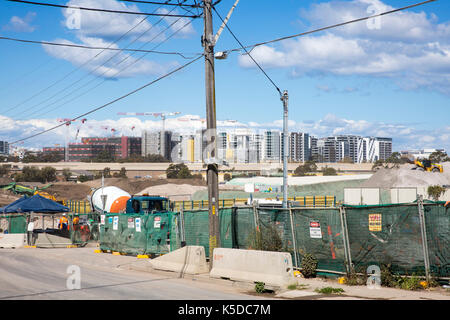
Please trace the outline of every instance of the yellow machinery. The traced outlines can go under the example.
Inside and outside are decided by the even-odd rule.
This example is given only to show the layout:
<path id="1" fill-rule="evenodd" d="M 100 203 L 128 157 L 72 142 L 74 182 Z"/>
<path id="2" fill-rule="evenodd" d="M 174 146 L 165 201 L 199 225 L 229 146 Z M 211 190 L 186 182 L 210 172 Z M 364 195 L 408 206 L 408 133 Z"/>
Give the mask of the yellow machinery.
<path id="1" fill-rule="evenodd" d="M 442 173 L 443 172 L 443 168 L 441 165 L 433 163 L 429 160 L 415 160 L 414 163 L 417 166 L 412 169 L 416 169 L 421 171 L 434 172 L 438 172 Z"/>
<path id="2" fill-rule="evenodd" d="M 66 206 L 66 201 L 63 199 L 57 199 L 52 195 L 46 192 L 42 191 L 35 190 L 34 195 L 39 194 L 41 196 L 54 201 L 59 203 L 65 206 Z"/>
<path id="3" fill-rule="evenodd" d="M 35 191 L 34 194 L 35 195 L 37 194 L 43 197 L 51 200 L 56 201 L 56 198 L 50 194 L 46 192 L 42 191 Z"/>

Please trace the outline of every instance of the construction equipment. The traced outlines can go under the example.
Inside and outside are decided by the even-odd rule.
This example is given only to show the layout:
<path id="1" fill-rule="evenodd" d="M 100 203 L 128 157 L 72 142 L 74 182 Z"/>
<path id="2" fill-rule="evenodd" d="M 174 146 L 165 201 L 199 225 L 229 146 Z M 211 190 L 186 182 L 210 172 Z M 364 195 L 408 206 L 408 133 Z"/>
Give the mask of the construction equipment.
<path id="1" fill-rule="evenodd" d="M 433 163 L 430 160 L 426 159 L 424 160 L 416 160 L 414 161 L 415 167 L 412 168 L 412 170 L 426 171 L 429 172 L 438 172 L 443 173 L 443 168 L 441 165 Z"/>
<path id="2" fill-rule="evenodd" d="M 45 198 L 52 200 L 56 202 L 56 198 L 52 195 L 46 192 L 42 191 L 36 190 L 33 195 L 36 195 L 37 194 Z"/>

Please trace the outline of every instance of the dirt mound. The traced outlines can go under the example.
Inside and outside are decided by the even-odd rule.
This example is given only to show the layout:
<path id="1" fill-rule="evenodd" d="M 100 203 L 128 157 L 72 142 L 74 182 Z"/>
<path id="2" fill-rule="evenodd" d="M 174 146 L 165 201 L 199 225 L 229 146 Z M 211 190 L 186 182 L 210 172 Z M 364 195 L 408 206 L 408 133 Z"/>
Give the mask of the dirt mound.
<path id="1" fill-rule="evenodd" d="M 153 186 L 148 187 L 140 191 L 139 194 L 143 194 L 146 193 L 152 195 L 158 195 L 167 197 L 172 200 L 191 200 L 194 193 L 201 190 L 205 190 L 208 188 L 205 186 L 195 186 L 188 184 L 181 184 L 167 183 L 169 184 L 164 184 Z"/>
<path id="2" fill-rule="evenodd" d="M 409 164 L 402 165 L 398 168 L 387 169 L 383 168 L 379 169 L 373 176 L 361 185 L 361 187 L 372 187 L 387 188 L 385 189 L 396 187 L 423 187 L 433 185 L 450 185 L 450 162 L 440 164 L 443 166 L 444 171 L 443 173 L 427 172 L 416 170 L 411 170 L 416 166 Z"/>
<path id="3" fill-rule="evenodd" d="M 206 186 L 206 182 L 200 179 L 137 179 L 115 178 L 108 178 L 104 179 L 104 186 L 115 186 L 131 194 L 140 194 L 144 190 L 150 187 L 171 184 L 175 186 L 180 185 L 187 185 L 195 187 L 198 186 Z M 102 184 L 101 179 L 97 179 L 97 180 L 85 182 L 84 184 L 92 188 L 100 188 Z"/>
<path id="4" fill-rule="evenodd" d="M 82 183 L 68 182 L 59 182 L 61 183 L 56 183 L 49 187 L 44 190 L 46 192 L 52 195 L 57 199 L 80 200 L 87 200 L 87 195 L 89 195 L 91 191 L 91 186 Z"/>
<path id="5" fill-rule="evenodd" d="M 0 207 L 7 205 L 13 202 L 21 197 L 22 196 L 16 195 L 14 195 L 14 194 L 8 191 L 2 190 L 0 190 Z"/>

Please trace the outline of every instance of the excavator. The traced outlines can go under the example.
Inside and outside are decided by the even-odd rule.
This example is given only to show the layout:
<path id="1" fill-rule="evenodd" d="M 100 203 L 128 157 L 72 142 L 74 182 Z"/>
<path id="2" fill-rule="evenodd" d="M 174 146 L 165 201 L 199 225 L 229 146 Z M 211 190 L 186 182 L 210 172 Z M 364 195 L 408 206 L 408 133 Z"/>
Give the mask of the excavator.
<path id="1" fill-rule="evenodd" d="M 427 159 L 423 160 L 417 159 L 418 160 L 414 160 L 415 167 L 412 168 L 412 170 L 426 171 L 429 172 L 438 172 L 443 173 L 443 169 L 442 165 L 436 164 Z"/>

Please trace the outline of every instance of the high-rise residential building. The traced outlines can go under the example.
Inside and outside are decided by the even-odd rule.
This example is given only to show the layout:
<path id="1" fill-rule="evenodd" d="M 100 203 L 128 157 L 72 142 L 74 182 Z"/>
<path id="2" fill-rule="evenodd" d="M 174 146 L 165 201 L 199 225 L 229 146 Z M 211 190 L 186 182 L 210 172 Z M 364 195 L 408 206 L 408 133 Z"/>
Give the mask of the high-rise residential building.
<path id="1" fill-rule="evenodd" d="M 282 136 L 280 130 L 268 130 L 263 133 L 263 149 L 262 147 L 263 155 L 262 160 L 268 162 L 279 162 L 282 160 L 281 153 L 281 140 Z"/>
<path id="2" fill-rule="evenodd" d="M 328 137 L 324 138 L 317 139 L 317 154 L 315 154 L 314 160 L 318 162 L 337 162 L 341 161 L 344 157 L 345 149 L 345 142 L 339 141 L 333 137 Z"/>
<path id="3" fill-rule="evenodd" d="M 0 155 L 9 155 L 9 143 L 6 141 L 0 141 Z"/>
<path id="4" fill-rule="evenodd" d="M 149 155 L 161 155 L 166 159 L 170 160 L 171 155 L 172 135 L 172 131 L 165 131 L 163 136 L 162 131 L 142 131 L 141 150 L 141 155 L 145 157 Z"/>
<path id="5" fill-rule="evenodd" d="M 366 137 L 362 139 L 364 139 L 366 143 L 366 162 L 374 162 L 378 160 L 385 160 L 391 156 L 392 152 L 392 138 L 374 137 Z"/>
<path id="6" fill-rule="evenodd" d="M 289 136 L 289 157 L 290 161 L 297 162 L 304 162 L 310 160 L 311 156 L 310 137 L 308 133 L 295 132 L 291 132 Z"/>

